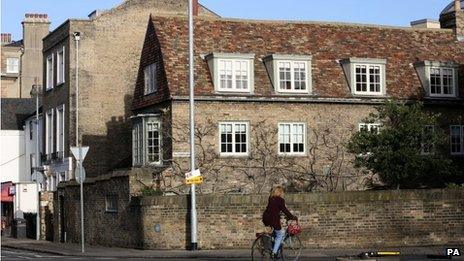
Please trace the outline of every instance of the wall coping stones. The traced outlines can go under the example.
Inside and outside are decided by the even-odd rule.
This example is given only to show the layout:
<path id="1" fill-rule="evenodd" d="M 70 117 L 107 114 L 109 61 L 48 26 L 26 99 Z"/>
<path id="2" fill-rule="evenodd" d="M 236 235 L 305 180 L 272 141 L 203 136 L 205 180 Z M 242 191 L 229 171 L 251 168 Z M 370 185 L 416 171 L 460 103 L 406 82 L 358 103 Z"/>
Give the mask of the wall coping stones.
<path id="1" fill-rule="evenodd" d="M 355 202 L 400 201 L 412 200 L 427 201 L 435 201 L 439 199 L 445 199 L 451 201 L 461 201 L 464 197 L 464 189 L 444 189 L 422 190 L 399 190 L 377 191 L 356 191 L 342 192 L 320 193 L 309 193 L 285 194 L 286 203 L 293 204 L 309 202 L 326 202 L 330 204 L 342 203 L 351 201 Z M 212 194 L 210 195 L 197 195 L 197 206 L 224 205 L 236 205 L 244 204 L 261 205 L 267 201 L 267 195 L 260 195 L 256 194 L 246 195 L 231 195 L 233 194 L 223 195 Z M 181 207 L 187 207 L 190 195 L 184 195 L 180 196 L 163 196 L 143 197 L 140 203 L 142 206 L 159 205 L 177 205 Z"/>

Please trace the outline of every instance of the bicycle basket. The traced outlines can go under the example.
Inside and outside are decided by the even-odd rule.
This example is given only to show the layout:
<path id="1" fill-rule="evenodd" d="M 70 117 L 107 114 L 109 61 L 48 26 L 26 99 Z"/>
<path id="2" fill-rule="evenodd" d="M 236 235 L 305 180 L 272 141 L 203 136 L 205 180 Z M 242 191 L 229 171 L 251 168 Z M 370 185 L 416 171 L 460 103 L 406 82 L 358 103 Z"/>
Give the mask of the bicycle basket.
<path id="1" fill-rule="evenodd" d="M 291 236 L 300 234 L 302 230 L 300 224 L 299 226 L 298 222 L 296 223 L 292 223 L 288 225 L 288 232 L 290 236 L 291 234 Z"/>

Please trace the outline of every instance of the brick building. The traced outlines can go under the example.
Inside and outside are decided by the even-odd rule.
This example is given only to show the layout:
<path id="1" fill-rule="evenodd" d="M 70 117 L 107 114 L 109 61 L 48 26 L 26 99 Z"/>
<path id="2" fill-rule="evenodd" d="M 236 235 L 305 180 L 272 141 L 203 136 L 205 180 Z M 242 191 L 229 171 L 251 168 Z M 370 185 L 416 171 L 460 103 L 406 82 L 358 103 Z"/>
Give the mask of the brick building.
<path id="1" fill-rule="evenodd" d="M 373 25 L 313 22 L 265 21 L 195 17 L 195 69 L 197 164 L 207 181 L 198 188 L 205 193 L 243 192 L 264 192 L 271 184 L 280 183 L 301 190 L 359 189 L 363 187 L 362 176 L 351 164 L 352 157 L 345 151 L 344 144 L 354 131 L 364 127 L 372 129 L 379 126 L 362 122 L 379 105 L 390 99 L 405 101 L 422 101 L 427 109 L 443 113 L 444 119 L 440 127 L 445 129 L 450 137 L 450 154 L 458 159 L 464 156 L 464 19 L 460 0 L 455 0 L 440 13 L 440 27 L 428 20 L 414 22 L 411 28 Z M 143 46 L 132 106 L 132 160 L 133 166 L 155 174 L 158 187 L 167 192 L 187 192 L 189 188 L 182 184 L 183 174 L 188 171 L 188 23 L 185 17 L 152 16 L 149 21 Z"/>
<path id="2" fill-rule="evenodd" d="M 46 36 L 49 32 L 49 22 L 47 14 L 43 14 L 27 13 L 22 23 L 23 29 L 23 40 L 12 41 L 11 34 L 6 33 L 2 33 L 1 38 L 1 87 L 0 98 L 29 98 L 32 85 L 36 84 L 40 84 L 42 75 L 42 38 Z"/>
<path id="3" fill-rule="evenodd" d="M 45 152 L 47 156 L 48 176 L 60 181 L 73 179 L 70 147 L 76 145 L 75 123 L 76 65 L 76 45 L 74 33 L 80 32 L 79 51 L 79 138 L 84 146 L 90 146 L 90 150 L 84 163 L 88 177 L 95 177 L 116 168 L 130 167 L 130 123 L 132 95 L 137 72 L 148 14 L 181 15 L 186 12 L 187 1 L 161 0 L 146 1 L 142 0 L 127 0 L 118 6 L 109 10 L 100 10 L 92 12 L 87 19 L 69 19 L 44 38 L 43 65 L 44 69 L 43 82 L 44 89 L 43 108 L 45 119 Z M 215 16 L 215 14 L 200 6 L 198 11 L 201 16 Z"/>

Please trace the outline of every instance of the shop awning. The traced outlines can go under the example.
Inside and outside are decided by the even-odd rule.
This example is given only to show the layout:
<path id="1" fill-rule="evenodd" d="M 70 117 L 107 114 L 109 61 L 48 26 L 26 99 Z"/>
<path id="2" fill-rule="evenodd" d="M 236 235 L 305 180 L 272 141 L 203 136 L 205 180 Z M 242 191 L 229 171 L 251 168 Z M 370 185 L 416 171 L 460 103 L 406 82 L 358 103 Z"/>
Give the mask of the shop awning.
<path id="1" fill-rule="evenodd" d="M 1 202 L 13 202 L 14 198 L 14 186 L 12 182 L 6 182 L 1 184 Z"/>

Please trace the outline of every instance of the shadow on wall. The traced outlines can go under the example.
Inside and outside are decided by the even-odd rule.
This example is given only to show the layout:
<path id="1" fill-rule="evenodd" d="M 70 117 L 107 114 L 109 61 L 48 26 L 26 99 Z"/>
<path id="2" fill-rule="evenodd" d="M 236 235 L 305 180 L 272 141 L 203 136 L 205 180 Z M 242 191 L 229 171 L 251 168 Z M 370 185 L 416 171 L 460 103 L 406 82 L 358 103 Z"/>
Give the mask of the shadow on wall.
<path id="1" fill-rule="evenodd" d="M 121 116 L 112 116 L 110 121 L 106 122 L 106 136 L 98 135 L 83 135 L 82 141 L 85 146 L 90 146 L 90 149 L 84 163 L 85 168 L 87 173 L 87 177 L 93 177 L 107 173 L 116 169 L 125 169 L 131 167 L 131 122 L 130 118 L 131 114 L 132 95 L 125 95 L 124 100 L 124 107 L 125 115 Z"/>

